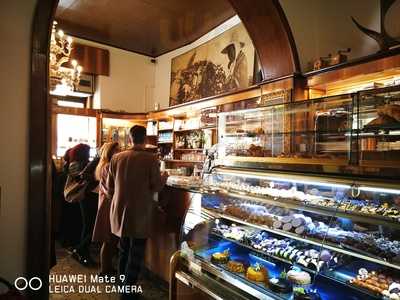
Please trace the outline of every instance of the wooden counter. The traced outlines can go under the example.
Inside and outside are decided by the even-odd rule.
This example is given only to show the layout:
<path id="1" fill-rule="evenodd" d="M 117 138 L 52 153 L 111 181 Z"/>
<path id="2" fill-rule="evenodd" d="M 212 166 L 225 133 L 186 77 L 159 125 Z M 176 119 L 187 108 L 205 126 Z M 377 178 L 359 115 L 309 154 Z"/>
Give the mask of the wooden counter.
<path id="1" fill-rule="evenodd" d="M 148 239 L 145 262 L 145 267 L 155 275 L 166 282 L 169 281 L 169 273 L 170 259 L 174 252 L 178 250 L 180 234 L 180 232 L 186 212 L 190 204 L 190 192 L 183 189 L 167 186 L 159 193 L 159 202 L 165 207 L 164 212 L 158 211 L 153 221 L 157 224 L 155 227 L 152 238 Z"/>

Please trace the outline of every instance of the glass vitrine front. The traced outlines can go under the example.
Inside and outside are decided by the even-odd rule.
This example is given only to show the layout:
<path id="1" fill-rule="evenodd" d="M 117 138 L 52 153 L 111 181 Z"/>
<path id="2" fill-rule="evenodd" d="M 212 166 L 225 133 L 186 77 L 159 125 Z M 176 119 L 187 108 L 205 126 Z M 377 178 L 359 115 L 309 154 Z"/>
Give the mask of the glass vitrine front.
<path id="1" fill-rule="evenodd" d="M 327 99 L 311 100 L 304 102 L 282 104 L 253 109 L 220 113 L 218 117 L 219 146 L 219 158 L 232 157 L 250 157 L 262 158 L 266 161 L 273 157 L 277 162 L 286 158 L 299 159 L 347 159 L 350 149 L 350 138 L 352 118 L 352 97 L 347 95 L 334 97 Z"/>
<path id="2" fill-rule="evenodd" d="M 304 171 L 316 173 L 327 173 L 383 176 L 384 177 L 400 176 L 400 86 L 372 90 L 351 94 L 273 105 L 238 111 L 222 112 L 218 114 L 218 158 L 223 165 L 293 171 Z"/>
<path id="3" fill-rule="evenodd" d="M 308 176 L 289 173 L 271 172 L 226 168 L 215 168 L 212 174 L 206 178 L 201 189 L 193 195 L 182 232 L 182 254 L 192 267 L 199 264 L 202 273 L 212 274 L 233 288 L 242 290 L 244 297 L 251 295 L 261 299 L 400 299 L 400 273 L 400 189 L 398 184 L 386 182 L 359 181 L 346 178 Z"/>
<path id="4" fill-rule="evenodd" d="M 360 93 L 358 105 L 358 122 L 357 127 L 358 131 L 360 160 L 362 165 L 377 166 L 392 166 L 400 163 L 400 93 L 399 88 L 386 88 L 379 90 Z"/>

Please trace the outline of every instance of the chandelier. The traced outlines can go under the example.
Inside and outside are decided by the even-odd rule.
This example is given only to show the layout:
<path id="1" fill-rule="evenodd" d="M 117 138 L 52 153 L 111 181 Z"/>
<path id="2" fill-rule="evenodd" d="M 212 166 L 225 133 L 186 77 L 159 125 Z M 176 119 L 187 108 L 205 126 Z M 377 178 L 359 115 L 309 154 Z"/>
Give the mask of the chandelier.
<path id="1" fill-rule="evenodd" d="M 82 65 L 81 67 L 75 59 L 71 61 L 72 68 L 63 67 L 63 63 L 64 64 L 70 61 L 70 56 L 72 49 L 72 45 L 73 39 L 69 36 L 67 37 L 62 30 L 56 30 L 57 22 L 54 20 L 51 34 L 50 49 L 50 61 L 49 65 L 50 85 L 54 90 L 63 91 L 63 94 L 66 94 L 70 91 L 74 91 L 74 87 L 79 83 L 80 79 L 80 75 L 82 71 Z"/>

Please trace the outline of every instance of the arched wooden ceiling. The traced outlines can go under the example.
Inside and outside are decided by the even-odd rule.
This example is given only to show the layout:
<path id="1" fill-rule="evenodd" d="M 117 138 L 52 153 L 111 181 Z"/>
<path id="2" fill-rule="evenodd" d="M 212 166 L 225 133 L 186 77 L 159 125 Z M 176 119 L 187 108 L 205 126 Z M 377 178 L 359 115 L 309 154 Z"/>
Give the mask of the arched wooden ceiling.
<path id="1" fill-rule="evenodd" d="M 255 0 L 251 1 L 251 6 L 247 1 L 239 0 L 229 0 L 245 26 L 252 40 L 260 61 L 261 70 L 263 74 L 263 79 L 268 80 L 294 74 L 300 71 L 300 65 L 295 43 L 289 24 L 278 0 Z"/>
<path id="2" fill-rule="evenodd" d="M 181 47 L 199 38 L 231 17 L 235 15 L 233 8 L 227 0 L 120 0 L 60 0 L 57 8 L 55 17 L 59 24 L 66 33 L 79 37 L 154 57 Z"/>

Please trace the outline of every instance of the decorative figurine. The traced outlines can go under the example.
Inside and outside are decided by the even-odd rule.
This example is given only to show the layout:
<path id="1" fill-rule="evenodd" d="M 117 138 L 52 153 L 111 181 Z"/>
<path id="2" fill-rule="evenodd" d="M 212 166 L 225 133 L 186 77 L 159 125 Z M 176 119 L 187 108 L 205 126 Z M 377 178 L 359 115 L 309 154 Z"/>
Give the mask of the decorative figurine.
<path id="1" fill-rule="evenodd" d="M 345 53 L 349 53 L 351 50 L 351 48 L 349 48 L 342 50 L 338 50 L 336 55 L 332 56 L 333 55 L 329 53 L 327 57 L 321 57 L 313 63 L 313 70 L 318 70 L 325 67 L 332 66 L 337 64 L 342 63 L 347 61 L 347 55 L 343 54 Z"/>
<path id="2" fill-rule="evenodd" d="M 349 53 L 351 50 L 351 48 L 348 48 L 344 50 L 338 50 L 337 54 L 330 58 L 329 65 L 335 65 L 337 64 L 346 62 L 348 57 L 343 53 Z"/>
<path id="3" fill-rule="evenodd" d="M 329 66 L 329 62 L 331 59 L 332 55 L 330 54 L 329 53 L 327 57 L 321 57 L 314 62 L 313 66 L 313 70 L 318 70 L 325 67 Z"/>

